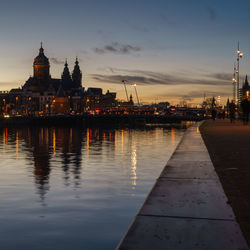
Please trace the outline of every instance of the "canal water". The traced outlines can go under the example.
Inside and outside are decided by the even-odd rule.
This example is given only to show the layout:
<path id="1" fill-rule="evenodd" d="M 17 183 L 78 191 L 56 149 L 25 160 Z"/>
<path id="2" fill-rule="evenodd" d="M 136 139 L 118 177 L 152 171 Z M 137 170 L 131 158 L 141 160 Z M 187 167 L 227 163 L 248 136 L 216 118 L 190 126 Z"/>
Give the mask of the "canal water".
<path id="1" fill-rule="evenodd" d="M 163 128 L 149 127 L 145 129 L 113 129 L 49 128 L 28 127 L 24 128 L 0 128 L 0 249 L 8 250 L 67 249 L 75 250 L 82 249 L 115 249 L 141 205 L 184 133 L 185 129 L 173 127 Z"/>

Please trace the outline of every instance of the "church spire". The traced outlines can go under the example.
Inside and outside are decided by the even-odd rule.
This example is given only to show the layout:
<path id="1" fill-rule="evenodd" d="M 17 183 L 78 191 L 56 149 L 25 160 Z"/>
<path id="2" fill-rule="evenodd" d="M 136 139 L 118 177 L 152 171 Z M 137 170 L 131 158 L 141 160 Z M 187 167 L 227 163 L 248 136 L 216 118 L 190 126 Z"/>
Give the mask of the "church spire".
<path id="1" fill-rule="evenodd" d="M 44 55 L 44 50 L 41 42 L 41 46 L 39 50 L 39 54 L 34 60 L 33 66 L 34 72 L 34 79 L 35 77 L 38 81 L 39 80 L 43 81 L 43 85 L 48 85 L 48 80 L 50 79 L 50 75 L 49 70 L 50 66 L 48 58 Z M 47 86 L 43 86 L 44 88 Z"/>
<path id="2" fill-rule="evenodd" d="M 65 60 L 64 69 L 62 75 L 62 81 L 63 85 L 66 89 L 70 86 L 72 81 L 69 70 L 68 66 L 67 59 Z"/>
<path id="3" fill-rule="evenodd" d="M 44 53 L 44 50 L 42 45 L 43 45 L 41 41 L 40 45 L 41 43 L 41 46 L 39 50 L 39 53 L 42 54 Z"/>
<path id="4" fill-rule="evenodd" d="M 72 73 L 72 78 L 74 87 L 77 88 L 81 87 L 82 85 L 82 75 L 79 65 L 78 59 L 76 56 L 76 59 L 74 69 Z"/>
<path id="5" fill-rule="evenodd" d="M 246 74 L 245 81 L 243 87 L 244 88 L 248 88 L 249 86 L 248 80 L 248 76 Z"/>
<path id="6" fill-rule="evenodd" d="M 248 80 L 248 76 L 246 74 L 245 80 L 245 84 L 248 85 L 249 85 Z"/>

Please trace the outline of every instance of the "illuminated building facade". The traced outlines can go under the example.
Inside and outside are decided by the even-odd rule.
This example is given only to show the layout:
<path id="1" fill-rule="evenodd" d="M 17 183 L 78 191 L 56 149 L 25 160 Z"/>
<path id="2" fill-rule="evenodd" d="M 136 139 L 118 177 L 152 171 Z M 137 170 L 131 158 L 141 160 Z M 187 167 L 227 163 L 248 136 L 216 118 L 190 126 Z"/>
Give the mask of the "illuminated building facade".
<path id="1" fill-rule="evenodd" d="M 65 62 L 63 71 L 60 79 L 52 78 L 50 74 L 50 65 L 49 60 L 46 56 L 42 45 L 42 43 L 38 54 L 35 58 L 33 64 L 33 73 L 21 88 L 13 89 L 9 91 L 0 92 L 0 104 L 2 108 L 0 110 L 0 115 L 6 114 L 15 115 L 17 114 L 26 115 L 34 114 L 33 115 L 43 114 L 45 115 L 61 113 L 80 113 L 93 108 L 97 108 L 105 106 L 113 107 L 117 104 L 116 97 L 116 93 L 107 92 L 106 95 L 102 94 L 102 89 L 98 88 L 90 88 L 86 92 L 82 86 L 82 74 L 77 57 L 76 59 L 72 75 L 69 70 L 67 61 Z"/>
<path id="2" fill-rule="evenodd" d="M 77 89 L 82 90 L 82 74 L 79 65 L 78 59 L 76 57 L 75 65 L 74 69 L 72 73 L 72 78 L 69 71 L 67 60 L 65 63 L 64 68 L 61 79 L 51 78 L 50 71 L 50 66 L 49 59 L 45 56 L 43 47 L 41 45 L 38 56 L 34 59 L 33 68 L 33 77 L 30 77 L 25 83 L 22 89 L 27 92 L 39 92 L 42 96 L 46 92 L 50 92 L 55 94 L 62 85 L 63 91 L 69 92 L 73 89 Z M 66 93 L 69 94 L 71 93 Z"/>

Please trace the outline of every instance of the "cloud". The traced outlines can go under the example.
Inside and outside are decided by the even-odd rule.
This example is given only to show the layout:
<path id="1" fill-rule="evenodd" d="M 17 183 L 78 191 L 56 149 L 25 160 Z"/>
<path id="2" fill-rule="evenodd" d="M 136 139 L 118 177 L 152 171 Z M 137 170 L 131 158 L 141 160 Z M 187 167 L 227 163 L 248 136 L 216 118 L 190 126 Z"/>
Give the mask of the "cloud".
<path id="1" fill-rule="evenodd" d="M 216 73 L 208 75 L 209 76 L 219 80 L 231 81 L 232 77 L 232 73 Z"/>
<path id="2" fill-rule="evenodd" d="M 129 84 L 135 83 L 139 86 L 143 86 L 151 88 L 152 92 L 148 93 L 148 89 L 145 93 L 143 98 L 152 98 L 152 94 L 163 100 L 167 99 L 184 100 L 190 102 L 199 100 L 204 98 L 204 94 L 208 97 L 217 96 L 219 95 L 224 98 L 231 96 L 232 92 L 231 79 L 231 74 L 226 72 L 214 73 L 215 72 L 210 73 L 201 71 L 192 71 L 191 73 L 188 71 L 182 71 L 165 73 L 142 70 L 121 69 L 112 67 L 102 69 L 103 73 L 101 74 L 93 74 L 88 76 L 94 81 L 107 84 L 117 84 L 121 86 L 123 80 L 127 80 Z"/>
<path id="3" fill-rule="evenodd" d="M 101 82 L 117 84 L 121 84 L 121 80 L 126 80 L 131 83 L 135 82 L 140 85 L 146 85 L 150 86 L 155 85 L 198 85 L 225 86 L 229 84 L 228 78 L 223 77 L 223 75 L 227 76 L 230 75 L 226 73 L 206 75 L 201 75 L 194 78 L 191 77 L 187 74 L 177 73 L 173 73 L 169 74 L 149 71 L 137 70 L 125 70 L 113 68 L 108 68 L 112 74 L 94 74 L 90 75 L 92 79 L 97 80 L 95 81 Z"/>
<path id="4" fill-rule="evenodd" d="M 159 94 L 156 95 L 161 98 L 166 98 L 166 97 L 171 99 L 171 98 L 184 100 L 187 101 L 193 101 L 196 99 L 203 99 L 205 93 L 205 98 L 210 98 L 214 96 L 215 97 L 219 95 L 224 98 L 230 96 L 231 92 L 229 91 L 224 90 L 218 91 L 212 91 L 208 89 L 210 88 L 205 89 L 201 87 L 199 90 L 193 91 L 185 91 L 184 95 L 179 92 L 178 93 L 175 91 L 169 92 L 162 92 Z"/>
<path id="5" fill-rule="evenodd" d="M 65 61 L 63 61 L 57 58 L 53 57 L 49 59 L 51 60 L 50 61 L 55 64 L 61 65 L 65 63 Z"/>
<path id="6" fill-rule="evenodd" d="M 109 53 L 122 54 L 130 54 L 134 52 L 138 52 L 141 51 L 141 48 L 139 47 L 127 44 L 121 44 L 117 42 L 114 42 L 110 45 L 105 45 L 104 47 L 98 48 L 94 48 L 94 51 L 99 54 Z"/>
<path id="7" fill-rule="evenodd" d="M 232 82 L 233 73 L 215 73 L 213 74 L 208 75 L 206 76 L 211 77 L 215 79 L 226 81 L 230 83 Z M 240 82 L 240 83 L 244 81 L 245 80 L 245 76 L 243 75 L 241 75 L 239 80 Z"/>
<path id="8" fill-rule="evenodd" d="M 215 20 L 216 18 L 216 14 L 214 9 L 212 8 L 208 8 L 209 16 L 210 20 Z"/>

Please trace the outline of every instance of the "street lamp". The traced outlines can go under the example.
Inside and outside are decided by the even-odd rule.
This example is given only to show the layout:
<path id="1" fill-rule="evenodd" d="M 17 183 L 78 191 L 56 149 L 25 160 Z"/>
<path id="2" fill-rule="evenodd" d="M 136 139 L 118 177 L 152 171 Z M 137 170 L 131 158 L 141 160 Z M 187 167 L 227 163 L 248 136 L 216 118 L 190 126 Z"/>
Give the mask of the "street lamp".
<path id="1" fill-rule="evenodd" d="M 126 87 L 126 84 L 127 80 L 122 80 L 122 81 L 124 85 L 125 90 L 127 99 L 127 102 L 129 102 L 128 95 Z"/>
<path id="2" fill-rule="evenodd" d="M 6 101 L 4 97 L 3 101 L 4 105 L 4 110 L 3 110 L 5 114 L 6 109 L 5 106 L 5 101 Z"/>
<path id="3" fill-rule="evenodd" d="M 18 113 L 19 108 L 18 105 L 19 107 L 18 102 L 18 98 L 19 100 L 18 96 L 14 99 L 16 99 L 16 113 Z"/>
<path id="4" fill-rule="evenodd" d="M 236 82 L 237 84 L 236 75 L 236 67 L 234 63 L 234 72 L 232 80 L 233 88 L 233 100 L 235 104 L 236 102 Z"/>
<path id="5" fill-rule="evenodd" d="M 139 107 L 140 105 L 138 95 L 136 87 L 136 83 L 132 84 L 132 86 L 134 86 L 137 99 L 138 105 Z"/>
<path id="6" fill-rule="evenodd" d="M 237 94 L 236 92 L 237 100 L 237 105 L 239 105 L 239 62 L 240 58 L 244 57 L 243 56 L 243 52 L 241 50 L 240 52 L 239 45 L 239 41 L 238 43 L 237 58 L 237 71 L 236 69 L 237 77 L 237 89 L 236 87 Z"/>

